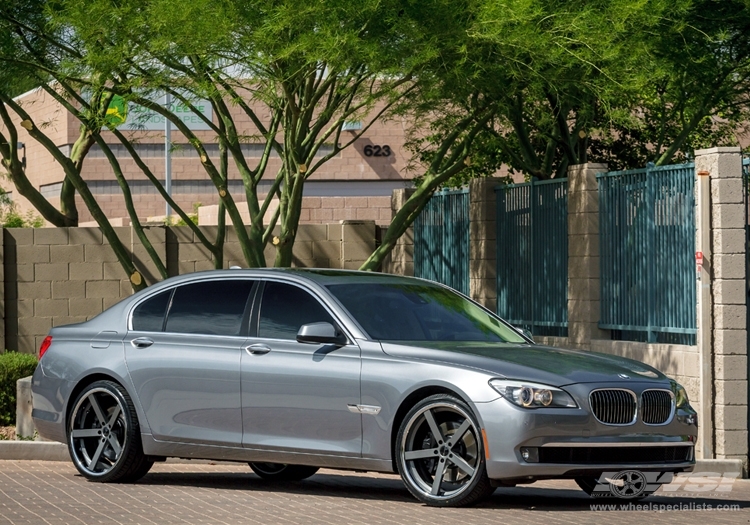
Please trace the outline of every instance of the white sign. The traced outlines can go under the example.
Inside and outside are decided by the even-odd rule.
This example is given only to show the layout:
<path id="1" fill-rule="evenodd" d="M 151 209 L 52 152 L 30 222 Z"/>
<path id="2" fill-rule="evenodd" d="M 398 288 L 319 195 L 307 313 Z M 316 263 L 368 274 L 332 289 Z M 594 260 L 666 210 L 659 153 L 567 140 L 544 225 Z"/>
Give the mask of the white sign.
<path id="1" fill-rule="evenodd" d="M 124 123 L 117 127 L 131 130 L 152 130 L 163 131 L 165 127 L 165 117 L 142 106 L 130 102 L 127 111 L 127 117 Z M 181 101 L 173 98 L 170 107 L 170 111 L 180 118 L 190 130 L 210 130 L 209 125 L 197 114 Z M 204 99 L 197 99 L 190 102 L 195 109 L 210 121 L 212 120 L 212 107 L 209 101 Z M 154 101 L 164 107 L 166 100 L 166 95 Z M 177 129 L 173 123 L 172 128 Z"/>

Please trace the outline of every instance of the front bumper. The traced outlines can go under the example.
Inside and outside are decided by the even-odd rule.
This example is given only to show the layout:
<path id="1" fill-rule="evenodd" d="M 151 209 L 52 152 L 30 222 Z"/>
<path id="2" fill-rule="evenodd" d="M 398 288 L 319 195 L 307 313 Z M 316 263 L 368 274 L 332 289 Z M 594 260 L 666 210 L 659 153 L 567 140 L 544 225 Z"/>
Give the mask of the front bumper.
<path id="1" fill-rule="evenodd" d="M 693 408 L 677 409 L 671 419 L 664 425 L 646 425 L 639 419 L 633 424 L 621 426 L 606 425 L 596 420 L 588 405 L 588 391 L 610 385 L 578 385 L 564 387 L 577 401 L 579 409 L 523 409 L 501 398 L 491 402 L 476 404 L 486 433 L 488 449 L 486 467 L 489 478 L 509 482 L 527 482 L 539 479 L 571 478 L 597 475 L 602 472 L 632 469 L 644 471 L 677 472 L 693 471 L 695 461 L 694 447 L 697 436 L 697 425 Z M 653 388 L 653 384 L 644 385 L 628 384 L 635 392 L 647 388 Z"/>

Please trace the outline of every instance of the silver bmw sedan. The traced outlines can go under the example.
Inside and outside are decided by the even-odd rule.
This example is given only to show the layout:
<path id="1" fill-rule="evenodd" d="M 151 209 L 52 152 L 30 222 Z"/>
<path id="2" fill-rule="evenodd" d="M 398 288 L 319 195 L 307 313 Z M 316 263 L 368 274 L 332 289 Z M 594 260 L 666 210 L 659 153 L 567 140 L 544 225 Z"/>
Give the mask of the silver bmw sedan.
<path id="1" fill-rule="evenodd" d="M 33 414 L 40 436 L 67 443 L 74 466 L 88 479 L 103 482 L 133 482 L 144 476 L 155 462 L 174 457 L 248 462 L 257 475 L 270 481 L 298 481 L 313 475 L 320 467 L 398 473 L 414 497 L 432 506 L 465 506 L 489 495 L 496 487 L 531 483 L 540 479 L 573 479 L 591 496 L 644 498 L 677 472 L 692 471 L 698 422 L 683 387 L 653 368 L 629 359 L 538 345 L 492 313 L 450 288 L 424 280 L 382 274 L 329 270 L 228 270 L 196 273 L 168 279 L 126 299 L 85 323 L 53 328 L 40 349 L 40 363 L 33 376 Z"/>

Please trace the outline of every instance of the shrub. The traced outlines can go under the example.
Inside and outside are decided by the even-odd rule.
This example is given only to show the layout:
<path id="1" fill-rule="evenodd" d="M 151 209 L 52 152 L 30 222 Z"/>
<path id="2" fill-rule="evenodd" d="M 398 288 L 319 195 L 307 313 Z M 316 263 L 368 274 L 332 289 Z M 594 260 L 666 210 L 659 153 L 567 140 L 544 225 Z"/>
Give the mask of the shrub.
<path id="1" fill-rule="evenodd" d="M 34 372 L 37 364 L 37 359 L 34 355 L 15 352 L 7 352 L 0 355 L 0 426 L 11 425 L 15 425 L 16 411 L 16 396 L 17 380 L 30 375 Z"/>

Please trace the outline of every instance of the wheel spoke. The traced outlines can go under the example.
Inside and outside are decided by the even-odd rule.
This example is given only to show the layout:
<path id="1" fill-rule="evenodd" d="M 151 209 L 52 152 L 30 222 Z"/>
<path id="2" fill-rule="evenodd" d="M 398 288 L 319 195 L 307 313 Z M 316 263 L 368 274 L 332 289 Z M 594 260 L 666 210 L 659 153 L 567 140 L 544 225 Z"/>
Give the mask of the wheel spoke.
<path id="1" fill-rule="evenodd" d="M 471 477 L 474 475 L 475 469 L 468 464 L 463 458 L 456 454 L 454 454 L 453 457 L 449 457 L 448 460 L 461 470 Z"/>
<path id="2" fill-rule="evenodd" d="M 436 442 L 444 441 L 443 437 L 432 414 L 432 410 L 427 410 L 424 414 L 425 419 L 430 427 L 430 430 Z"/>
<path id="3" fill-rule="evenodd" d="M 77 429 L 72 431 L 72 438 L 81 438 L 100 437 L 100 430 L 96 429 Z"/>
<path id="4" fill-rule="evenodd" d="M 116 456 L 114 457 L 119 458 L 122 449 L 120 444 L 118 441 L 116 436 L 112 434 L 108 435 L 108 440 L 114 451 Z"/>
<path id="5" fill-rule="evenodd" d="M 107 423 L 106 417 L 104 415 L 95 397 L 95 393 L 91 393 L 88 397 L 89 402 L 101 426 L 105 426 Z"/>
<path id="6" fill-rule="evenodd" d="M 458 443 L 466 432 L 471 426 L 471 421 L 468 419 L 464 420 L 464 421 L 450 438 L 453 447 Z"/>
<path id="7" fill-rule="evenodd" d="M 404 460 L 411 461 L 420 459 L 433 458 L 437 458 L 438 452 L 437 447 L 432 449 L 426 449 L 409 451 L 404 453 Z"/>
<path id="8" fill-rule="evenodd" d="M 109 428 L 114 428 L 114 425 L 121 412 L 121 409 L 119 403 L 115 406 L 115 408 L 112 414 L 108 423 Z"/>
<path id="9" fill-rule="evenodd" d="M 446 462 L 441 460 L 438 464 L 431 490 L 431 495 L 435 496 L 439 495 L 440 486 L 441 486 L 446 467 Z"/>
<path id="10" fill-rule="evenodd" d="M 102 440 L 99 444 L 94 455 L 89 462 L 88 469 L 93 472 L 99 460 L 106 443 L 106 440 Z"/>

